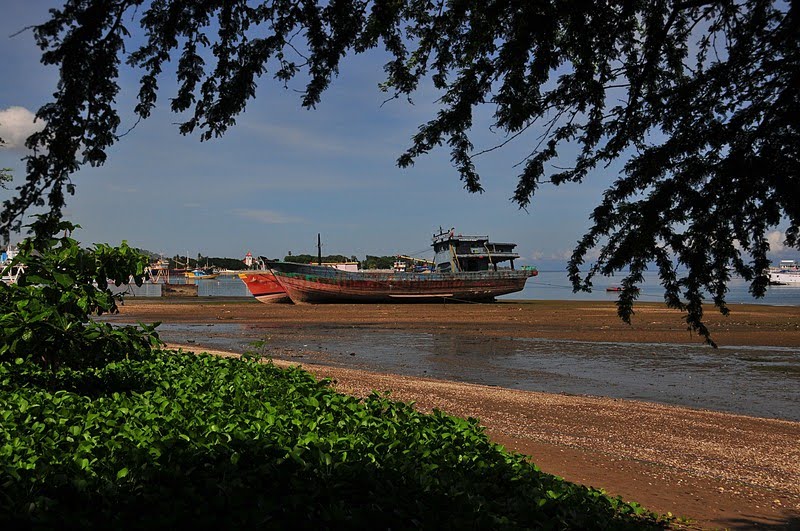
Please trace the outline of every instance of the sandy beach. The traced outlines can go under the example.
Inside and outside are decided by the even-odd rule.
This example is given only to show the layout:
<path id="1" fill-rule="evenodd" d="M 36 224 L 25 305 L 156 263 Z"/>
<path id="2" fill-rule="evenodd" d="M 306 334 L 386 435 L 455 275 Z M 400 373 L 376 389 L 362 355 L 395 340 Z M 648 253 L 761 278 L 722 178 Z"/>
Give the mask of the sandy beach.
<path id="1" fill-rule="evenodd" d="M 350 365 L 324 363 L 327 357 L 310 352 L 271 350 L 264 351 L 276 364 L 299 365 L 321 377 L 331 378 L 339 391 L 361 396 L 373 390 L 390 392 L 394 399 L 413 402 L 422 410 L 439 409 L 458 416 L 479 418 L 492 440 L 528 456 L 543 470 L 638 502 L 652 510 L 689 519 L 685 527 L 703 529 L 800 529 L 800 422 L 615 398 L 529 391 L 361 369 L 355 361 Z M 127 299 L 119 314 L 105 318 L 116 323 L 146 322 L 181 323 L 198 326 L 223 323 L 245 326 L 266 323 L 276 334 L 315 338 L 320 345 L 330 330 L 348 328 L 364 332 L 401 331 L 474 335 L 483 338 L 531 338 L 604 342 L 670 344 L 702 343 L 702 339 L 688 332 L 680 314 L 659 304 L 639 304 L 631 326 L 619 321 L 614 304 L 602 302 L 520 301 L 477 305 L 440 304 L 424 305 L 268 305 L 250 301 L 187 299 Z M 800 357 L 800 308 L 759 305 L 735 305 L 727 318 L 709 309 L 708 324 L 718 344 L 775 347 Z M 172 345 L 195 351 L 213 351 L 199 339 Z M 235 349 L 227 349 L 219 355 L 240 355 Z M 800 376 L 788 375 L 800 384 Z"/>

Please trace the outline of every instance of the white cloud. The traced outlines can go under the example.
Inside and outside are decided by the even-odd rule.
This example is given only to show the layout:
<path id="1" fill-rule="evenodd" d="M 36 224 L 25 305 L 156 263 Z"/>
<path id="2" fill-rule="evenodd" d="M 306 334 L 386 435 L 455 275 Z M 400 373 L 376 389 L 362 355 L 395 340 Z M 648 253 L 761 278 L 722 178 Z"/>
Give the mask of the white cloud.
<path id="1" fill-rule="evenodd" d="M 135 187 L 131 186 L 125 186 L 120 184 L 114 183 L 105 183 L 105 188 L 109 191 L 113 193 L 124 194 L 135 194 L 139 193 L 139 189 Z"/>
<path id="2" fill-rule="evenodd" d="M 308 191 L 317 192 L 325 190 L 333 190 L 354 189 L 363 190 L 368 187 L 375 188 L 385 187 L 386 183 L 376 179 L 368 180 L 359 180 L 340 176 L 336 173 L 321 175 L 294 175 L 289 173 L 271 176 L 267 179 L 262 177 L 252 177 L 254 188 L 266 190 L 299 191 Z"/>
<path id="3" fill-rule="evenodd" d="M 233 213 L 243 218 L 248 219 L 266 224 L 279 224 L 302 223 L 306 222 L 303 218 L 292 216 L 288 216 L 281 213 L 269 210 L 247 209 L 237 209 L 233 211 Z"/>
<path id="4" fill-rule="evenodd" d="M 242 126 L 261 136 L 267 142 L 294 149 L 300 149 L 306 152 L 315 152 L 343 154 L 350 155 L 354 153 L 354 148 L 330 136 L 320 135 L 315 135 L 304 129 L 291 126 L 267 124 L 258 124 L 246 122 Z"/>
<path id="5" fill-rule="evenodd" d="M 784 251 L 785 247 L 784 245 L 785 235 L 782 231 L 776 230 L 767 234 L 767 239 L 769 243 L 770 247 L 770 252 L 774 253 Z"/>
<path id="6" fill-rule="evenodd" d="M 280 146 L 294 152 L 306 155 L 313 154 L 317 156 L 339 156 L 380 159 L 386 159 L 392 161 L 402 152 L 406 141 L 405 137 L 392 138 L 383 133 L 376 133 L 370 138 L 349 138 L 334 130 L 326 130 L 315 131 L 309 126 L 299 126 L 283 124 L 257 123 L 247 121 L 242 123 L 240 127 L 249 131 L 264 144 L 270 146 Z"/>
<path id="7" fill-rule="evenodd" d="M 533 259 L 556 260 L 561 260 L 566 261 L 572 258 L 573 251 L 570 249 L 558 249 L 548 253 L 544 252 L 534 252 Z M 599 256 L 599 252 L 595 249 L 591 249 L 586 256 L 587 260 L 594 260 Z"/>
<path id="8" fill-rule="evenodd" d="M 42 122 L 34 123 L 35 115 L 30 111 L 23 107 L 17 106 L 12 106 L 0 111 L 0 137 L 4 142 L 3 148 L 19 150 L 25 149 L 24 143 L 28 136 L 34 132 L 43 128 Z"/>

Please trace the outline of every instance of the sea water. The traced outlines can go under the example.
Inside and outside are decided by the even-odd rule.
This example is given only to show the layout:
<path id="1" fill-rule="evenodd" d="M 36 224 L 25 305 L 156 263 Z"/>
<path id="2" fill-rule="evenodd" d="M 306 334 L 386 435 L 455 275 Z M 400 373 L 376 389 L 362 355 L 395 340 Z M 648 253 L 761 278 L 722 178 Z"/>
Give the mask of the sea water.
<path id="1" fill-rule="evenodd" d="M 672 344 L 586 341 L 533 338 L 499 337 L 408 330 L 376 330 L 363 326 L 333 326 L 325 328 L 324 333 L 311 329 L 293 329 L 288 332 L 268 319 L 257 323 L 208 322 L 198 323 L 166 323 L 159 326 L 160 339 L 170 343 L 189 344 L 194 350 L 215 349 L 243 352 L 253 349 L 254 341 L 266 340 L 269 356 L 290 361 L 479 384 L 519 390 L 614 397 L 728 412 L 752 416 L 800 421 L 800 352 L 794 347 L 755 346 L 725 346 L 715 349 L 703 344 Z"/>
<path id="2" fill-rule="evenodd" d="M 589 293 L 574 293 L 565 271 L 541 271 L 537 276 L 529 278 L 523 291 L 501 297 L 502 299 L 525 300 L 604 300 L 615 301 L 620 293 L 606 291 L 606 288 L 619 286 L 624 276 L 608 277 L 597 276 L 593 280 L 593 291 Z M 748 303 L 787 306 L 800 305 L 800 286 L 768 286 L 765 296 L 756 300 L 749 292 L 749 283 L 740 277 L 734 277 L 729 281 L 726 302 L 730 304 L 739 304 Z M 664 288 L 660 285 L 657 272 L 644 272 L 644 281 L 640 286 L 639 302 L 664 302 Z"/>

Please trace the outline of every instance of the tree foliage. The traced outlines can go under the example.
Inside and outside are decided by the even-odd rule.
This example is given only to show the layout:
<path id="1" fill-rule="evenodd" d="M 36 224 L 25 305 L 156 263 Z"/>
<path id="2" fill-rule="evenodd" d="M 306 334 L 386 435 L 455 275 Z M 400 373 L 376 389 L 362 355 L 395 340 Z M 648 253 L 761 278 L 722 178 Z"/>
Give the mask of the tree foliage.
<path id="1" fill-rule="evenodd" d="M 0 168 L 0 188 L 7 189 L 7 184 L 13 180 L 13 177 L 11 168 Z"/>
<path id="2" fill-rule="evenodd" d="M 367 255 L 362 265 L 362 269 L 391 269 L 394 267 L 394 263 L 398 260 L 396 256 L 377 256 Z"/>
<path id="3" fill-rule="evenodd" d="M 10 168 L 0 168 L 0 188 L 7 189 L 7 184 L 13 180 L 12 169 Z M 2 148 L 5 144 L 4 140 L 0 137 L 0 148 Z"/>
<path id="4" fill-rule="evenodd" d="M 112 361 L 149 352 L 150 348 L 160 344 L 154 326 L 113 328 L 109 323 L 97 322 L 91 317 L 117 312 L 122 295 L 110 292 L 109 285 L 143 284 L 146 258 L 123 242 L 118 248 L 99 243 L 90 249 L 83 248 L 68 234 L 79 227 L 68 222 L 53 222 L 52 217 L 42 216 L 34 225 L 36 235 L 21 242 L 16 256 L 7 267 L 22 267 L 23 271 L 13 285 L 0 282 L 0 362 L 19 359 L 51 369 L 62 367 L 97 367 Z"/>
<path id="5" fill-rule="evenodd" d="M 302 105 L 313 108 L 338 71 L 343 57 L 381 46 L 388 52 L 385 89 L 394 97 L 412 95 L 424 80 L 441 91 L 440 110 L 414 134 L 409 149 L 397 159 L 400 166 L 410 166 L 416 158 L 446 143 L 455 169 L 469 192 L 483 191 L 475 158 L 487 150 L 477 150 L 469 139 L 478 106 L 494 109 L 492 128 L 507 135 L 505 142 L 530 142 L 530 153 L 522 165 L 513 199 L 522 208 L 529 207 L 540 185 L 578 182 L 604 172 L 617 159 L 625 165 L 591 216 L 593 225 L 577 243 L 568 268 L 575 290 L 590 290 L 593 276 L 627 269 L 618 305 L 620 317 L 628 321 L 647 265 L 656 262 L 668 305 L 686 311 L 688 326 L 709 339 L 702 321 L 704 298 L 709 296 L 724 314 L 730 268 L 750 282 L 753 296 L 765 294 L 769 229 L 786 222 L 785 246 L 799 247 L 800 197 L 798 118 L 800 106 L 800 3 L 759 0 L 667 0 L 581 3 L 563 0 L 255 0 L 69 0 L 34 32 L 45 64 L 59 65 L 61 77 L 54 99 L 36 114 L 47 126 L 29 138 L 28 176 L 17 197 L 3 206 L 2 231 L 18 228 L 21 215 L 29 206 L 49 204 L 51 215 L 59 217 L 67 193 L 75 192 L 70 176 L 81 164 L 100 165 L 116 139 L 120 119 L 114 103 L 121 60 L 142 70 L 137 115 L 148 118 L 157 103 L 159 81 L 166 66 L 177 65 L 178 92 L 170 100 L 170 110 L 188 116 L 179 127 L 181 134 L 197 132 L 203 141 L 224 134 L 256 92 L 257 78 L 269 75 L 285 85 L 296 77 L 303 79 Z M 125 57 L 126 24 L 141 26 L 145 43 Z M 587 272 L 579 270 L 594 248 L 600 253 Z M 563 161 L 566 148 L 578 151 L 573 161 Z"/>

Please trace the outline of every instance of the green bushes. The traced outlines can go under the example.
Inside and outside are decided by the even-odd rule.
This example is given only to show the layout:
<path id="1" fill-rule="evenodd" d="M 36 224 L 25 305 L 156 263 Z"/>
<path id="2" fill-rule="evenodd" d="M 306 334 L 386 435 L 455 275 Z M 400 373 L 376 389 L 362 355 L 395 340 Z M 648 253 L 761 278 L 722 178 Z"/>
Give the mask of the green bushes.
<path id="1" fill-rule="evenodd" d="M 20 259 L 28 269 L 19 285 L 0 288 L 0 528 L 146 529 L 313 528 L 639 529 L 664 526 L 664 522 L 639 507 L 540 472 L 534 465 L 490 442 L 474 419 L 460 419 L 437 412 L 422 415 L 411 406 L 375 394 L 363 400 L 339 394 L 301 369 L 282 370 L 255 358 L 229 359 L 162 350 L 154 326 L 116 328 L 92 321 L 91 316 L 116 310 L 116 302 L 107 289 L 107 278 L 141 280 L 140 256 L 126 247 L 83 250 L 66 235 L 25 242 Z"/>
<path id="2" fill-rule="evenodd" d="M 474 419 L 464 420 L 437 412 L 428 416 L 378 394 L 362 400 L 339 394 L 300 369 L 283 370 L 259 362 L 155 351 L 148 359 L 126 360 L 82 371 L 58 370 L 47 388 L 39 385 L 32 370 L 19 370 L 24 363 L 0 365 L 0 464 L 0 511 L 7 524 L 49 527 L 57 525 L 168 528 L 179 524 L 203 527 L 324 527 L 405 528 L 641 528 L 657 522 L 638 507 L 542 473 L 521 456 L 509 454 L 489 441 Z M 104 393 L 81 394 L 84 389 L 98 390 L 98 381 L 105 382 Z"/>
<path id="3" fill-rule="evenodd" d="M 54 367 L 63 365 L 74 366 L 101 365 L 130 355 L 140 355 L 159 343 L 153 326 L 113 328 L 109 324 L 92 321 L 91 316 L 117 312 L 118 295 L 113 295 L 108 288 L 110 281 L 118 286 L 132 282 L 141 285 L 147 259 L 124 242 L 119 248 L 97 243 L 92 249 L 83 249 L 68 234 L 78 227 L 67 222 L 58 222 L 42 217 L 32 225 L 38 237 L 23 240 L 13 264 L 25 266 L 16 284 L 0 283 L 0 360 L 20 358 L 44 366 Z M 63 231 L 63 237 L 54 236 Z"/>

